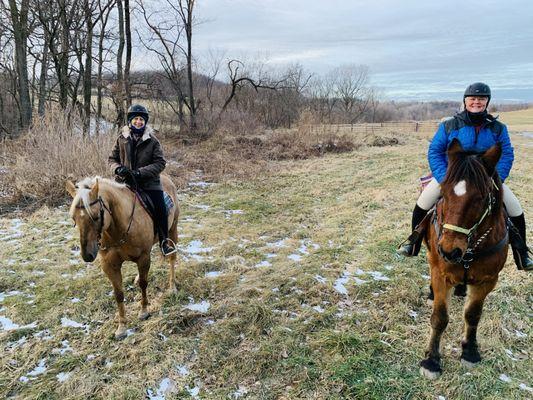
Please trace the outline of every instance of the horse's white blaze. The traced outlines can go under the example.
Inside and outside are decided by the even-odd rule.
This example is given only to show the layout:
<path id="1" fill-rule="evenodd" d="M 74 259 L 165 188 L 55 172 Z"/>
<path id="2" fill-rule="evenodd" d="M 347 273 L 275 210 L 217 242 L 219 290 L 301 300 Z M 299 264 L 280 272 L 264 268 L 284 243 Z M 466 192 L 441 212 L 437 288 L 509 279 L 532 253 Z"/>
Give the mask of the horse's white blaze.
<path id="1" fill-rule="evenodd" d="M 462 195 L 466 194 L 466 182 L 467 181 L 463 180 L 461 181 L 455 185 L 454 189 L 454 193 L 458 196 L 464 196 Z"/>

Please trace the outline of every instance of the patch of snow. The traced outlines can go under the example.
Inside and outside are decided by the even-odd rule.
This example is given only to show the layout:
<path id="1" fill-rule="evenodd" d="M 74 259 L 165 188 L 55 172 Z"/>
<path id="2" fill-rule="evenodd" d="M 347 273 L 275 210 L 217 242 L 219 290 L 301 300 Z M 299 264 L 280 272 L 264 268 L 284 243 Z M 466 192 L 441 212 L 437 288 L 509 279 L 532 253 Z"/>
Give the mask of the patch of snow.
<path id="1" fill-rule="evenodd" d="M 248 389 L 246 387 L 239 385 L 238 390 L 237 390 L 231 394 L 231 397 L 235 399 L 242 397 L 248 393 Z"/>
<path id="2" fill-rule="evenodd" d="M 357 277 L 355 277 L 353 278 L 357 286 L 358 285 L 362 285 L 366 283 L 367 283 L 367 281 L 359 278 Z"/>
<path id="3" fill-rule="evenodd" d="M 411 309 L 408 313 L 408 315 L 412 317 L 414 319 L 416 319 L 418 315 L 418 313 L 416 311 L 412 310 Z"/>
<path id="4" fill-rule="evenodd" d="M 256 268 L 267 267 L 273 266 L 272 265 L 269 261 L 265 260 L 255 265 Z"/>
<path id="5" fill-rule="evenodd" d="M 390 281 L 390 278 L 386 276 L 384 276 L 381 272 L 377 271 L 369 271 L 368 274 L 372 276 L 375 281 Z"/>
<path id="6" fill-rule="evenodd" d="M 210 278 L 215 278 L 221 275 L 223 273 L 220 271 L 210 271 L 205 273 L 205 277 Z"/>
<path id="7" fill-rule="evenodd" d="M 46 341 L 53 339 L 53 336 L 48 329 L 47 329 L 40 331 L 33 334 L 33 337 L 38 338 L 41 340 Z"/>
<path id="8" fill-rule="evenodd" d="M 166 400 L 166 395 L 176 391 L 176 386 L 174 382 L 169 378 L 164 378 L 160 383 L 159 387 L 155 394 L 151 389 L 147 389 L 147 398 L 150 400 Z"/>
<path id="9" fill-rule="evenodd" d="M 68 373 L 61 372 L 56 375 L 58 382 L 62 383 L 68 380 L 70 377 L 72 373 L 70 372 L 66 372 Z"/>
<path id="10" fill-rule="evenodd" d="M 324 313 L 325 309 L 323 308 L 319 305 L 315 306 L 314 306 L 311 308 L 319 313 Z"/>
<path id="11" fill-rule="evenodd" d="M 515 329 L 516 337 L 521 338 L 526 338 L 528 335 L 522 332 Z"/>
<path id="12" fill-rule="evenodd" d="M 79 298 L 75 297 L 70 299 L 71 303 L 78 303 L 82 301 L 79 299 Z"/>
<path id="13" fill-rule="evenodd" d="M 339 293 L 343 295 L 348 295 L 348 291 L 344 285 L 348 282 L 349 278 L 349 272 L 345 271 L 342 276 L 335 281 L 334 285 L 334 289 Z"/>
<path id="14" fill-rule="evenodd" d="M 293 261 L 297 262 L 301 261 L 302 257 L 301 255 L 297 254 L 290 254 L 290 255 L 286 257 Z"/>
<path id="15" fill-rule="evenodd" d="M 514 356 L 513 352 L 509 349 L 506 349 L 504 350 L 506 354 L 510 359 L 514 361 L 518 361 L 518 359 L 514 357 Z"/>
<path id="16" fill-rule="evenodd" d="M 190 373 L 189 369 L 184 365 L 177 365 L 176 368 L 179 375 L 183 377 L 188 376 Z"/>
<path id="17" fill-rule="evenodd" d="M 52 350 L 53 355 L 54 354 L 58 354 L 63 355 L 68 352 L 73 352 L 73 349 L 71 348 L 68 340 L 63 340 L 61 343 L 63 347 L 61 348 L 56 348 Z"/>
<path id="18" fill-rule="evenodd" d="M 322 276 L 317 274 L 317 275 L 314 276 L 314 279 L 320 283 L 325 284 L 327 283 L 327 280 L 323 277 Z"/>
<path id="19" fill-rule="evenodd" d="M 0 315 L 0 320 L 1 330 L 7 331 L 23 329 L 32 329 L 37 327 L 36 322 L 21 326 L 15 323 L 10 319 L 4 316 Z"/>
<path id="20" fill-rule="evenodd" d="M 200 205 L 191 205 L 191 207 L 197 208 L 205 211 L 209 210 L 211 207 L 208 205 L 204 205 L 198 204 Z"/>
<path id="21" fill-rule="evenodd" d="M 519 385 L 519 389 L 532 393 L 533 393 L 533 388 L 526 385 L 527 384 L 521 383 Z"/>
<path id="22" fill-rule="evenodd" d="M 82 328 L 87 329 L 87 325 L 85 325 L 70 319 L 65 317 L 62 317 L 61 320 L 61 326 L 63 327 Z"/>
<path id="23" fill-rule="evenodd" d="M 384 268 L 389 271 L 390 271 L 394 268 L 393 265 L 387 264 L 383 266 L 385 267 Z"/>
<path id="24" fill-rule="evenodd" d="M 266 243 L 266 246 L 272 248 L 282 248 L 287 247 L 286 242 L 289 239 L 285 238 L 274 242 L 272 242 Z"/>
<path id="25" fill-rule="evenodd" d="M 211 306 L 209 302 L 204 300 L 199 303 L 191 303 L 183 307 L 187 309 L 200 312 L 205 313 L 209 310 L 210 306 Z"/>
<path id="26" fill-rule="evenodd" d="M 200 387 L 196 386 L 192 388 L 191 389 L 188 385 L 186 388 L 186 389 L 190 396 L 196 399 L 197 398 L 199 398 Z"/>
<path id="27" fill-rule="evenodd" d="M 214 185 L 216 184 L 208 182 L 200 181 L 194 181 L 188 183 L 188 186 L 193 187 L 206 188 L 210 186 Z"/>
<path id="28" fill-rule="evenodd" d="M 499 379 L 504 382 L 507 383 L 511 382 L 512 380 L 511 378 L 504 374 L 500 374 Z"/>
<path id="29" fill-rule="evenodd" d="M 277 254 L 273 253 L 267 253 L 265 254 L 266 258 L 273 258 L 277 257 Z"/>
<path id="30" fill-rule="evenodd" d="M 26 374 L 28 376 L 23 376 L 19 378 L 20 381 L 25 383 L 26 382 L 33 379 L 37 376 L 45 373 L 47 369 L 46 364 L 46 359 L 41 359 L 38 364 L 33 370 Z M 30 378 L 27 377 L 29 376 Z"/>

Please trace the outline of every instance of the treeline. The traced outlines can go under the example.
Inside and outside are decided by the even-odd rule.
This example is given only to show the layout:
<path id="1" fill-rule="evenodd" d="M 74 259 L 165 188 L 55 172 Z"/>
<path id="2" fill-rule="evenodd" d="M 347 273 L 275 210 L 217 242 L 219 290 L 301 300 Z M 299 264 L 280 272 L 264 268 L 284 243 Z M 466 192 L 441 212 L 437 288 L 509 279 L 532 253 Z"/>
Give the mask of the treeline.
<path id="1" fill-rule="evenodd" d="M 35 115 L 43 116 L 50 108 L 59 107 L 67 116 L 75 113 L 82 118 L 82 131 L 88 133 L 92 124 L 99 130 L 105 107 L 113 112 L 105 114 L 109 122 L 119 125 L 124 124 L 126 110 L 134 100 L 149 99 L 165 105 L 165 117 L 176 132 L 202 138 L 222 129 L 245 132 L 260 127 L 274 128 L 291 126 L 303 119 L 310 123 L 340 123 L 375 122 L 410 119 L 419 120 L 437 118 L 456 112 L 461 104 L 451 102 L 413 103 L 382 102 L 382 96 L 369 85 L 369 69 L 360 65 L 343 65 L 321 76 L 310 73 L 298 64 L 277 68 L 271 68 L 266 60 L 240 60 L 227 57 L 223 51 L 197 56 L 193 43 L 197 19 L 194 0 L 3 0 L 0 4 L 0 137 L 16 137 L 31 125 Z M 145 71 L 132 71 L 132 64 L 143 67 Z"/>

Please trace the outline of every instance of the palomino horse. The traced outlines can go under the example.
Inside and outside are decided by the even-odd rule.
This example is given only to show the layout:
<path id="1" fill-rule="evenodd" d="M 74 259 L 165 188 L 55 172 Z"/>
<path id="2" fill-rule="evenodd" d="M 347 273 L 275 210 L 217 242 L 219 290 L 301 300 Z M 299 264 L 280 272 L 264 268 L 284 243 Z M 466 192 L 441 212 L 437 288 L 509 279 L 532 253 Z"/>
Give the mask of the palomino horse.
<path id="1" fill-rule="evenodd" d="M 81 254 L 84 261 L 93 262 L 99 253 L 102 269 L 111 282 L 118 308 L 118 327 L 115 333 L 117 340 L 126 336 L 126 322 L 121 267 L 124 261 L 134 261 L 138 267 L 138 274 L 136 279 L 141 289 L 141 308 L 138 318 L 143 319 L 149 318 L 147 294 L 146 294 L 151 248 L 158 238 L 154 231 L 152 219 L 139 203 L 134 193 L 124 185 L 107 179 L 96 177 L 83 180 L 75 185 L 68 180 L 65 187 L 73 198 L 70 210 L 70 215 L 78 227 L 80 235 Z M 171 197 L 175 206 L 169 210 L 169 236 L 172 241 L 177 242 L 177 227 L 179 211 L 175 186 L 167 176 L 161 174 L 161 181 L 164 189 Z M 176 252 L 168 257 L 170 265 L 168 281 L 170 291 L 177 291 L 175 275 Z"/>
<path id="2" fill-rule="evenodd" d="M 467 284 L 468 294 L 464 308 L 464 335 L 461 343 L 462 347 L 461 362 L 469 367 L 481 361 L 476 339 L 477 327 L 480 319 L 485 298 L 494 288 L 498 279 L 498 275 L 506 262 L 508 247 L 508 235 L 504 210 L 502 204 L 503 199 L 501 182 L 495 168 L 501 154 L 501 145 L 496 145 L 479 155 L 464 152 L 458 140 L 453 140 L 448 151 L 448 168 L 446 177 L 442 185 L 442 198 L 437 205 L 433 216 L 432 225 L 427 230 L 425 241 L 428 250 L 427 255 L 431 272 L 431 283 L 434 293 L 430 338 L 425 359 L 420 362 L 420 373 L 431 379 L 438 377 L 441 371 L 439 347 L 442 335 L 448 323 L 448 306 L 452 287 L 461 284 Z"/>

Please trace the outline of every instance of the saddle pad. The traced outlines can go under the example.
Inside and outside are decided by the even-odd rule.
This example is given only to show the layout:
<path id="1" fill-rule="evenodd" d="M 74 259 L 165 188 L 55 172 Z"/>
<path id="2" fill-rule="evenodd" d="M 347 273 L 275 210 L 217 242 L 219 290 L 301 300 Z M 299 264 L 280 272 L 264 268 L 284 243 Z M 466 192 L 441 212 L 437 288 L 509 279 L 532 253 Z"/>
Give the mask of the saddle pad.
<path id="1" fill-rule="evenodd" d="M 431 172 L 427 175 L 419 178 L 420 184 L 420 191 L 421 193 L 433 178 L 433 176 Z"/>
<path id="2" fill-rule="evenodd" d="M 167 215 L 168 215 L 174 206 L 174 203 L 170 195 L 166 192 L 164 192 L 164 199 L 166 207 Z"/>

